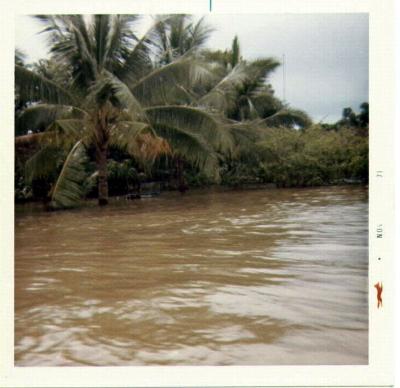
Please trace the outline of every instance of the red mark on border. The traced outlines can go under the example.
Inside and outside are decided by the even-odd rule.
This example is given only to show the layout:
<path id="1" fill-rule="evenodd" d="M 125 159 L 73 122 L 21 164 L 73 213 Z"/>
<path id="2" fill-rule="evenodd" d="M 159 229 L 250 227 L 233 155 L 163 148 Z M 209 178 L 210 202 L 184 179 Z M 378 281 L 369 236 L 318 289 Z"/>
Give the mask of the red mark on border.
<path id="1" fill-rule="evenodd" d="M 377 308 L 382 307 L 382 294 L 383 286 L 381 281 L 380 285 L 378 281 L 374 286 L 376 288 L 377 292 Z"/>

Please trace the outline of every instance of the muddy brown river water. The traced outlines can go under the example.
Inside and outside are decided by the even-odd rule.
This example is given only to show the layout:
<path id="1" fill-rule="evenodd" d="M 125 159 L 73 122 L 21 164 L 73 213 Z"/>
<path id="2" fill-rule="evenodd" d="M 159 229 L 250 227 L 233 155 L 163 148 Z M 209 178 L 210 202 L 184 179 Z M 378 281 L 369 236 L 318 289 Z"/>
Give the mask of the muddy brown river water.
<path id="1" fill-rule="evenodd" d="M 236 191 L 223 192 L 193 191 L 183 196 L 176 193 L 164 193 L 159 197 L 127 202 L 121 199 L 104 208 L 90 206 L 79 210 L 47 213 L 34 206 L 17 206 L 15 226 L 15 362 L 17 366 L 80 365 L 209 365 L 304 364 L 368 364 L 368 191 L 362 187 L 330 187 L 325 188 Z"/>

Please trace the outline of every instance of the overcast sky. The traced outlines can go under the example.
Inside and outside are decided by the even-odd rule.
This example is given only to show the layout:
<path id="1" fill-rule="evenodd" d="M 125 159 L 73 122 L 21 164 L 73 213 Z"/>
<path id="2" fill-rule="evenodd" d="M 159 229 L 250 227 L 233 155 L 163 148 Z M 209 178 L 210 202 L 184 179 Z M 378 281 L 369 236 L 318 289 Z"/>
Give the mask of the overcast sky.
<path id="1" fill-rule="evenodd" d="M 295 14 L 263 15 L 222 15 L 212 14 L 206 16 L 206 20 L 216 29 L 206 46 L 215 49 L 225 49 L 230 47 L 234 35 L 238 35 L 242 54 L 245 59 L 253 59 L 272 56 L 282 61 L 284 54 L 286 79 L 285 88 L 285 100 L 291 107 L 305 110 L 316 121 L 334 122 L 340 118 L 343 108 L 349 106 L 357 111 L 361 103 L 368 100 L 368 14 Z M 43 35 L 38 34 L 42 26 L 28 16 L 21 16 L 17 19 L 16 46 L 24 51 L 30 62 L 46 56 L 47 52 Z M 283 66 L 275 71 L 270 80 L 278 97 L 283 98 Z"/>

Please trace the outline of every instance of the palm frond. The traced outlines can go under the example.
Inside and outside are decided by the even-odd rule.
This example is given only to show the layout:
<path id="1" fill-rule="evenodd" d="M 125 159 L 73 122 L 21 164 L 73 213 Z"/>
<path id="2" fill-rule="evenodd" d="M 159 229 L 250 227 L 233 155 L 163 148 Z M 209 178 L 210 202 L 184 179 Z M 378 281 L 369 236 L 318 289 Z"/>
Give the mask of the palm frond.
<path id="1" fill-rule="evenodd" d="M 74 98 L 69 92 L 54 82 L 29 70 L 22 66 L 16 65 L 15 68 L 15 82 L 18 89 L 18 93 L 21 98 L 32 101 L 39 101 L 57 104 L 69 104 L 74 105 Z"/>
<path id="2" fill-rule="evenodd" d="M 127 117 L 131 120 L 143 119 L 145 115 L 142 106 L 135 96 L 127 86 L 126 84 L 121 81 L 111 73 L 107 71 L 103 71 L 102 76 L 98 78 L 96 82 L 92 84 L 85 102 L 86 109 L 89 110 L 94 108 L 92 107 L 104 108 L 104 110 L 107 103 L 109 106 L 109 113 L 111 113 L 111 109 L 114 109 L 113 120 L 117 120 L 118 116 Z"/>
<path id="3" fill-rule="evenodd" d="M 60 174 L 56 182 L 51 191 L 51 206 L 54 208 L 68 208 L 77 206 L 84 195 L 84 188 L 83 184 L 87 176 L 86 170 L 85 168 L 88 160 L 85 148 L 79 140 L 73 147 L 69 153 L 64 163 Z"/>
<path id="4" fill-rule="evenodd" d="M 227 113 L 231 116 L 241 116 L 240 110 L 247 109 L 248 117 L 254 118 L 257 112 L 254 108 L 252 103 L 249 103 L 251 98 L 259 90 L 263 90 L 267 76 L 280 64 L 270 57 L 265 59 L 261 59 L 248 63 L 244 61 L 240 62 L 226 75 L 206 94 L 199 99 L 199 104 Z M 241 96 L 245 97 L 245 105 L 239 106 Z"/>
<path id="5" fill-rule="evenodd" d="M 282 102 L 278 99 L 271 93 L 267 92 L 260 92 L 255 95 L 252 99 L 255 108 L 260 118 L 266 118 L 274 114 L 283 109 L 284 106 Z"/>
<path id="6" fill-rule="evenodd" d="M 244 64 L 241 63 L 236 66 L 224 77 L 206 94 L 200 98 L 198 102 L 200 105 L 209 107 L 219 111 L 226 112 L 232 105 L 235 101 L 236 93 L 236 88 L 243 84 L 243 82 L 249 77 L 248 70 Z"/>
<path id="7" fill-rule="evenodd" d="M 23 66 L 25 62 L 26 58 L 26 54 L 21 50 L 17 48 L 18 49 L 15 49 L 14 61 L 16 65 L 18 65 Z"/>
<path id="8" fill-rule="evenodd" d="M 154 40 L 156 44 L 157 51 L 156 52 L 157 63 L 170 63 L 172 60 L 172 53 L 168 52 L 170 51 L 169 46 L 170 46 L 168 34 L 168 22 L 170 15 L 165 16 L 157 15 L 155 19 L 154 28 Z"/>
<path id="9" fill-rule="evenodd" d="M 95 171 L 84 180 L 83 185 L 82 192 L 86 195 L 97 185 L 98 181 L 98 171 Z"/>
<path id="10" fill-rule="evenodd" d="M 107 52 L 106 56 L 109 63 L 111 58 L 112 59 L 117 62 L 121 61 L 124 56 L 125 52 L 130 48 L 134 40 L 138 39 L 133 31 L 133 27 L 136 22 L 140 19 L 140 15 L 113 15 L 111 19 L 111 28 L 108 37 L 107 48 Z"/>
<path id="11" fill-rule="evenodd" d="M 203 17 L 195 24 L 190 24 L 188 29 L 189 35 L 186 45 L 186 49 L 191 49 L 193 48 L 198 49 L 202 47 L 206 42 L 209 38 L 211 34 L 215 29 L 210 26 L 205 24 L 205 17 Z"/>
<path id="12" fill-rule="evenodd" d="M 177 100 L 182 101 L 183 97 L 187 99 L 187 94 L 183 93 L 182 87 L 185 89 L 191 89 L 194 85 L 212 77 L 212 73 L 202 64 L 194 58 L 182 58 L 170 64 L 154 70 L 149 74 L 137 82 L 131 89 L 133 93 L 142 104 L 143 106 L 162 105 L 169 103 L 173 103 Z"/>
<path id="13" fill-rule="evenodd" d="M 34 132 L 38 131 L 42 131 L 45 129 L 57 119 L 68 118 L 74 118 L 81 117 L 87 113 L 78 108 L 66 105 L 57 104 L 37 104 L 39 105 L 34 105 L 27 108 L 17 117 L 16 124 L 16 129 L 21 133 L 25 132 L 26 133 L 30 130 Z"/>
<path id="14" fill-rule="evenodd" d="M 70 64 L 65 62 L 61 63 L 52 59 L 42 59 L 30 66 L 30 70 L 43 77 L 53 82 L 62 87 L 66 90 L 68 90 L 70 94 L 74 94 L 77 90 L 72 90 L 72 70 Z"/>
<path id="15" fill-rule="evenodd" d="M 264 132 L 260 126 L 258 121 L 246 121 L 244 122 L 232 122 L 230 126 L 228 126 L 229 131 L 233 140 L 233 146 L 228 154 L 232 158 L 236 158 L 245 150 L 250 150 L 251 153 L 255 144 L 263 139 Z"/>
<path id="16" fill-rule="evenodd" d="M 170 15 L 170 18 L 168 19 L 169 39 L 169 48 L 177 54 L 175 55 L 180 55 L 184 54 L 185 47 L 184 46 L 186 38 L 187 38 L 188 24 L 187 22 L 189 21 L 191 17 L 185 14 L 176 14 L 174 15 Z"/>
<path id="17" fill-rule="evenodd" d="M 193 54 L 201 48 L 209 37 L 213 29 L 204 23 L 204 18 L 202 18 L 195 24 L 191 15 L 183 14 L 174 14 L 163 17 L 156 30 L 156 40 L 158 43 L 158 49 L 156 53 L 156 63 L 160 65 L 166 65 L 189 53 Z"/>
<path id="18" fill-rule="evenodd" d="M 68 47 L 72 52 L 65 57 L 73 68 L 74 84 L 75 85 L 82 88 L 87 86 L 96 79 L 99 63 L 97 57 L 93 57 L 92 50 L 99 50 L 95 43 L 95 48 L 88 47 L 86 42 L 87 40 L 78 28 L 74 27 L 72 30 L 73 33 L 70 39 L 71 42 L 66 42 Z"/>
<path id="19" fill-rule="evenodd" d="M 200 135 L 180 128 L 158 125 L 154 127 L 154 129 L 158 136 L 166 140 L 171 147 L 173 154 L 181 157 L 185 160 L 198 168 L 209 176 L 216 178 L 218 174 L 218 159 L 217 155 L 210 145 Z"/>
<path id="20" fill-rule="evenodd" d="M 240 121 L 249 120 L 253 120 L 259 118 L 259 114 L 255 107 L 251 98 L 247 95 L 239 95 L 236 99 L 236 105 L 228 114 L 229 117 Z"/>
<path id="21" fill-rule="evenodd" d="M 26 183 L 30 184 L 34 180 L 40 178 L 45 178 L 57 172 L 58 169 L 62 163 L 63 159 L 65 155 L 63 151 L 57 147 L 51 146 L 44 146 L 26 161 L 25 168 L 25 179 Z"/>
<path id="22" fill-rule="evenodd" d="M 216 150 L 220 151 L 225 150 L 231 146 L 231 139 L 224 127 L 213 115 L 203 110 L 192 107 L 182 106 L 157 106 L 145 109 L 146 114 L 149 120 L 154 127 L 159 125 L 176 128 L 200 136 Z"/>
<path id="23" fill-rule="evenodd" d="M 62 148 L 67 149 L 69 148 L 79 140 L 85 142 L 89 140 L 89 135 L 90 131 L 87 127 L 87 121 L 80 119 L 58 119 L 53 122 L 46 130 L 41 138 L 41 143 L 44 145 L 51 145 Z"/>
<path id="24" fill-rule="evenodd" d="M 71 15 L 70 14 L 69 19 L 71 23 L 79 32 L 85 43 L 88 53 L 91 53 L 93 50 L 93 42 L 92 38 L 89 33 L 87 26 L 84 19 L 83 15 L 76 14 L 78 15 Z"/>
<path id="25" fill-rule="evenodd" d="M 300 110 L 286 108 L 279 111 L 273 115 L 262 120 L 263 123 L 268 126 L 275 127 L 286 126 L 290 127 L 297 126 L 304 128 L 309 127 L 312 123 L 312 121 L 308 115 L 304 112 Z"/>
<path id="26" fill-rule="evenodd" d="M 248 69 L 248 79 L 254 83 L 262 86 L 265 82 L 268 77 L 280 64 L 276 59 L 272 58 L 265 58 L 263 59 L 258 59 L 251 62 L 246 65 Z"/>
<path id="27" fill-rule="evenodd" d="M 113 95 L 118 101 L 119 105 L 126 111 L 127 111 L 132 119 L 143 118 L 144 114 L 143 108 L 141 104 L 125 83 L 121 81 L 116 77 L 110 74 L 110 79 L 109 81 L 113 89 Z"/>
<path id="28" fill-rule="evenodd" d="M 154 163 L 155 159 L 163 155 L 169 155 L 172 151 L 170 145 L 167 140 L 161 137 L 156 135 L 152 132 L 141 132 L 129 143 L 128 152 L 146 168 L 149 170 L 150 166 Z"/>
<path id="29" fill-rule="evenodd" d="M 93 36 L 93 32 L 88 30 L 85 21 L 81 15 L 36 15 L 35 17 L 40 20 L 45 27 L 42 32 L 47 34 L 52 59 L 61 65 L 67 63 L 72 70 L 73 81 L 73 85 L 78 88 L 83 89 L 87 88 L 91 82 L 95 79 L 97 71 L 97 67 L 94 55 L 95 45 Z"/>
<path id="30" fill-rule="evenodd" d="M 68 33 L 68 25 L 64 16 L 60 15 L 48 15 L 43 14 L 39 15 L 34 15 L 33 17 L 45 26 L 41 33 L 48 33 L 48 41 L 51 45 L 56 42 L 64 39 Z"/>
<path id="31" fill-rule="evenodd" d="M 171 152 L 170 146 L 166 140 L 159 137 L 151 126 L 147 123 L 135 121 L 119 121 L 113 128 L 110 134 L 110 145 L 114 146 L 126 151 L 139 162 L 146 166 L 154 162 L 155 158 L 165 154 L 170 154 Z"/>
<path id="32" fill-rule="evenodd" d="M 95 56 L 98 66 L 102 67 L 106 58 L 107 50 L 107 46 L 109 38 L 108 36 L 110 29 L 110 15 L 104 14 L 100 15 L 94 15 L 93 32 L 95 45 L 94 49 L 95 51 Z"/>
<path id="33" fill-rule="evenodd" d="M 152 70 L 151 52 L 153 44 L 151 38 L 152 29 L 150 29 L 135 45 L 133 49 L 127 52 L 123 53 L 123 62 L 121 66 L 115 69 L 115 75 L 129 85 L 133 84 L 146 75 Z"/>
<path id="34" fill-rule="evenodd" d="M 135 121 L 120 121 L 110 130 L 110 145 L 115 146 L 119 148 L 127 150 L 128 152 L 136 146 L 136 138 L 141 134 L 152 130 L 147 123 Z"/>

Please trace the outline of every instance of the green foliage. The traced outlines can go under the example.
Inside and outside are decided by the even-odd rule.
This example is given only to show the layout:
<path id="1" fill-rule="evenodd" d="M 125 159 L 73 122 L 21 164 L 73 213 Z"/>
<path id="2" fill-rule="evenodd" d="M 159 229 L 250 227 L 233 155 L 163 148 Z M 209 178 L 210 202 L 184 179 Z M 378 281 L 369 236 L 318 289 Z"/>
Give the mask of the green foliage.
<path id="1" fill-rule="evenodd" d="M 348 107 L 343 109 L 342 115 L 342 119 L 337 122 L 335 126 L 343 126 L 363 128 L 367 128 L 369 124 L 369 105 L 367 102 L 363 102 L 360 106 L 360 111 L 358 114 L 353 112 L 352 108 Z"/>
<path id="2" fill-rule="evenodd" d="M 266 182 L 272 182 L 281 187 L 300 186 L 310 186 L 340 183 L 350 179 L 368 182 L 368 139 L 345 127 L 335 132 L 329 132 L 318 126 L 314 126 L 303 132 L 296 131 L 291 129 L 271 129 L 267 130 L 262 141 L 257 144 L 259 158 L 262 171 L 260 178 Z"/>
<path id="3" fill-rule="evenodd" d="M 240 50 L 238 38 L 239 37 L 235 36 L 232 43 L 231 58 L 231 63 L 232 67 L 235 67 L 239 62 L 241 58 L 240 57 Z"/>
<path id="4" fill-rule="evenodd" d="M 56 147 L 50 145 L 43 147 L 26 161 L 25 168 L 25 182 L 29 185 L 34 181 L 39 179 L 54 178 L 55 172 L 59 170 L 59 168 L 62 164 L 65 157 L 64 152 L 60 149 Z"/>
<path id="5" fill-rule="evenodd" d="M 305 128 L 313 123 L 306 113 L 286 106 L 274 96 L 274 92 L 271 85 L 266 82 L 271 73 L 279 66 L 279 62 L 273 58 L 262 58 L 252 61 L 246 61 L 240 55 L 239 40 L 235 35 L 231 51 L 204 51 L 203 55 L 206 60 L 211 63 L 211 67 L 218 81 L 204 91 L 200 91 L 199 103 L 211 109 L 224 112 L 228 118 L 237 121 L 245 121 L 259 119 L 264 120 L 267 126 L 281 126 Z"/>
<path id="6" fill-rule="evenodd" d="M 59 104 L 69 103 L 73 101 L 72 95 L 65 89 L 54 82 L 44 77 L 39 74 L 29 70 L 25 67 L 17 64 L 15 67 L 15 82 L 17 86 L 17 92 L 20 98 L 30 101 L 42 101 L 50 103 Z"/>
<path id="7" fill-rule="evenodd" d="M 295 128 L 293 127 L 306 128 L 311 126 L 312 122 L 308 115 L 304 112 L 300 110 L 289 109 L 283 108 L 274 114 L 267 117 L 263 120 L 264 124 L 271 127 L 282 127 Z"/>
<path id="8" fill-rule="evenodd" d="M 85 148 L 81 142 L 77 142 L 69 153 L 64 163 L 61 171 L 51 191 L 51 201 L 50 206 L 55 209 L 60 208 L 65 208 L 74 207 L 83 198 L 84 192 L 84 183 L 87 177 L 86 167 L 87 163 L 87 157 Z"/>
<path id="9" fill-rule="evenodd" d="M 120 147 L 131 155 L 148 173 L 157 157 L 166 154 L 178 155 L 211 175 L 217 175 L 218 160 L 215 152 L 226 148 L 228 134 L 224 134 L 215 118 L 208 113 L 195 107 L 196 97 L 191 88 L 215 76 L 193 54 L 205 42 L 211 31 L 202 18 L 195 24 L 188 15 L 171 15 L 158 19 L 152 28 L 140 40 L 135 34 L 133 28 L 139 17 L 134 15 L 94 15 L 87 19 L 80 15 L 40 15 L 36 17 L 44 24 L 44 32 L 48 35 L 51 57 L 50 61 L 42 61 L 31 69 L 24 66 L 20 55 L 16 52 L 16 97 L 29 101 L 28 107 L 21 105 L 23 112 L 16 112 L 18 133 L 43 132 L 41 139 L 42 148 L 30 161 L 28 168 L 31 181 L 45 173 L 45 179 L 51 178 L 50 170 L 58 171 L 58 159 L 54 158 L 45 168 L 41 162 L 50 149 L 60 153 L 68 151 L 78 141 L 88 147 L 94 144 L 96 166 L 98 170 L 99 191 L 105 203 L 108 195 L 107 174 L 107 155 L 109 146 Z M 79 185 L 86 185 L 79 169 L 83 167 L 84 160 L 81 146 L 68 156 L 52 191 L 52 202 L 55 207 L 70 207 L 81 198 L 85 191 Z M 166 62 L 160 50 L 160 42 L 166 37 L 165 51 L 172 50 L 172 59 Z M 75 181 L 69 171 L 75 171 Z"/>
<path id="10" fill-rule="evenodd" d="M 172 128 L 176 131 L 181 131 L 199 136 L 215 150 L 223 150 L 228 148 L 230 144 L 230 138 L 228 133 L 224 129 L 218 119 L 208 112 L 190 107 L 180 106 L 169 106 L 164 106 L 148 108 L 146 110 L 146 114 L 149 120 L 151 121 L 156 132 L 159 126 Z M 168 141 L 173 139 L 167 138 Z"/>
<path id="11" fill-rule="evenodd" d="M 358 121 L 360 126 L 363 127 L 367 127 L 369 124 L 369 104 L 366 102 L 365 102 L 360 105 L 360 112 L 358 116 Z"/>
<path id="12" fill-rule="evenodd" d="M 120 162 L 113 160 L 109 160 L 107 167 L 107 172 L 111 195 L 118 195 L 125 194 L 133 190 L 138 184 L 140 180 L 139 172 L 132 159 L 126 159 Z"/>
<path id="13" fill-rule="evenodd" d="M 16 131 L 20 134 L 43 132 L 58 119 L 68 119 L 77 118 L 82 116 L 81 110 L 67 105 L 57 104 L 44 104 L 38 104 L 32 105 L 26 108 L 17 116 L 16 123 Z"/>
<path id="14" fill-rule="evenodd" d="M 187 183 L 189 187 L 195 187 L 195 188 L 211 186 L 211 185 L 215 184 L 215 179 L 214 179 L 208 175 L 201 171 L 188 167 L 185 171 L 185 180 Z"/>
<path id="15" fill-rule="evenodd" d="M 280 64 L 275 59 L 266 57 L 251 61 L 241 58 L 238 38 L 234 37 L 231 50 L 221 51 L 201 50 L 212 30 L 201 18 L 197 23 L 188 15 L 161 15 L 141 38 L 135 34 L 138 15 L 95 15 L 85 18 L 81 15 L 38 15 L 49 40 L 50 58 L 29 67 L 25 65 L 23 54 L 16 52 L 15 63 L 15 102 L 16 132 L 29 151 L 29 155 L 17 156 L 16 195 L 22 199 L 50 196 L 52 208 L 74 207 L 98 183 L 103 203 L 107 202 L 109 184 L 111 195 L 119 195 L 130 191 L 142 179 L 170 180 L 174 176 L 180 186 L 200 186 L 219 182 L 233 186 L 257 183 L 273 183 L 279 186 L 304 186 L 340 183 L 347 179 L 368 181 L 368 132 L 369 108 L 367 102 L 361 105 L 358 115 L 349 108 L 344 110 L 342 120 L 333 125 L 322 124 L 315 126 L 305 112 L 291 108 L 275 97 L 267 78 Z M 27 144 L 34 136 L 41 139 L 34 146 Z"/>
<path id="16" fill-rule="evenodd" d="M 192 16 L 183 14 L 175 14 L 159 17 L 156 30 L 156 38 L 155 40 L 159 49 L 157 53 L 157 62 L 158 66 L 166 65 L 189 52 L 192 53 L 202 47 L 209 37 L 213 29 L 205 23 L 204 17 L 195 23 L 193 20 Z"/>
<path id="17" fill-rule="evenodd" d="M 24 52 L 18 49 L 16 49 L 15 52 L 14 60 L 15 64 L 20 66 L 24 66 L 25 60 L 26 60 L 26 56 Z"/>

